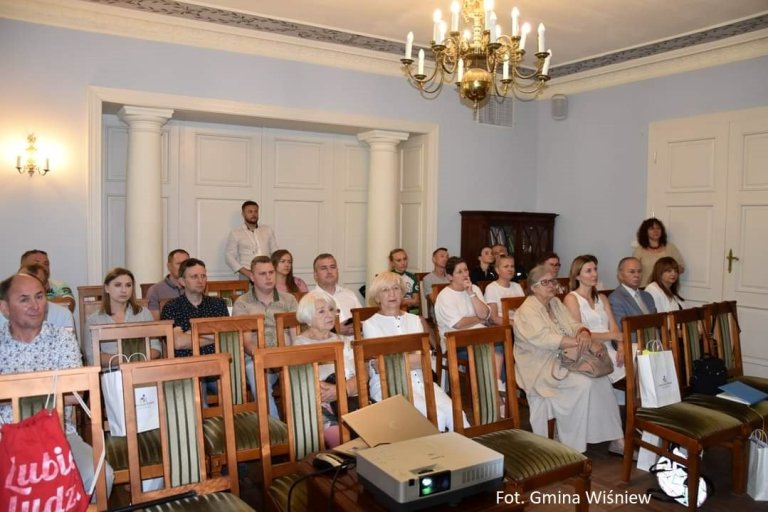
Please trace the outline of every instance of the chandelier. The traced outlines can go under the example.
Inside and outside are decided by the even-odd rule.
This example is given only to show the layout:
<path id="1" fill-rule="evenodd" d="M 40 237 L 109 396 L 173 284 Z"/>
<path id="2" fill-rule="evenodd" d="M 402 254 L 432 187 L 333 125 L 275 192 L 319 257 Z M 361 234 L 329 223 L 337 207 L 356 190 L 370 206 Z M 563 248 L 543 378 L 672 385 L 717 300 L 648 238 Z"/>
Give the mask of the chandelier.
<path id="1" fill-rule="evenodd" d="M 529 22 L 520 26 L 518 8 L 514 7 L 511 12 L 511 35 L 502 34 L 502 29 L 493 10 L 493 0 L 463 0 L 462 4 L 454 0 L 451 7 L 450 32 L 438 8 L 432 18 L 434 23 L 431 49 L 435 64 L 431 75 L 425 74 L 425 49 L 419 49 L 415 74 L 413 70 L 413 33 L 409 31 L 406 42 L 405 56 L 401 61 L 409 82 L 424 95 L 437 95 L 445 82 L 455 82 L 461 97 L 471 101 L 476 115 L 480 106 L 492 91 L 503 101 L 510 92 L 517 100 L 532 101 L 546 86 L 552 52 L 545 47 L 545 28 L 543 24 L 538 25 L 537 51 L 531 69 L 525 69 L 522 64 L 526 54 L 526 42 L 531 29 Z M 468 27 L 460 32 L 459 21 L 460 13 Z"/>

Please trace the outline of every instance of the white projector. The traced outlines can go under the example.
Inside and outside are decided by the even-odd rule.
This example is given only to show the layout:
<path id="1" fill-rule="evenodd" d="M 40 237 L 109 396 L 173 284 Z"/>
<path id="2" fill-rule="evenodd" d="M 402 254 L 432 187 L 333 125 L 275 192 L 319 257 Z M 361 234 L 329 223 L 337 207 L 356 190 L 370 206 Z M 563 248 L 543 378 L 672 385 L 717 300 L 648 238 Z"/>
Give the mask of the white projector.
<path id="1" fill-rule="evenodd" d="M 484 491 L 494 491 L 500 488 L 504 472 L 504 459 L 503 455 L 457 433 L 448 432 L 396 442 L 362 450 L 357 453 L 357 474 L 365 489 L 389 510 L 410 511 L 446 503 L 457 503 L 464 497 Z"/>

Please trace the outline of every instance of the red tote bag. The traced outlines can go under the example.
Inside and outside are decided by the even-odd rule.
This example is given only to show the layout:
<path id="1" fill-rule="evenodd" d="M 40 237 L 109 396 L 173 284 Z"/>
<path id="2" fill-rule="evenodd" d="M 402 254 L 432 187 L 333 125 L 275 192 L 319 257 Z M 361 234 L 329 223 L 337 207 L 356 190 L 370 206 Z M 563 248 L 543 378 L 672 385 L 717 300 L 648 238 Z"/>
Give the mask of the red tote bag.
<path id="1" fill-rule="evenodd" d="M 86 493 L 56 410 L 43 409 L 36 414 L 18 423 L 2 425 L 0 441 L 0 511 L 17 512 L 34 511 L 45 512 L 86 511 L 90 500 Z"/>

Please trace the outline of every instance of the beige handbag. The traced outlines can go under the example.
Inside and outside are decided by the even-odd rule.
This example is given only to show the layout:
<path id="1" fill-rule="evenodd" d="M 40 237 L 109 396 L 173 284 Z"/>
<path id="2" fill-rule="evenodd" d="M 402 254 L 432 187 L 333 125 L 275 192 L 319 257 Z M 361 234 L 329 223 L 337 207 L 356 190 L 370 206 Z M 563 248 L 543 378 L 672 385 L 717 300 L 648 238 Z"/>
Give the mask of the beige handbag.
<path id="1" fill-rule="evenodd" d="M 570 348 L 559 350 L 557 359 L 553 361 L 552 371 L 552 375 L 556 380 L 564 380 L 570 372 L 578 372 L 590 377 L 596 378 L 611 374 L 614 370 L 613 364 L 609 356 L 604 351 L 602 356 L 595 355 L 587 349 L 582 351 L 579 346 Z M 565 374 L 557 375 L 556 366 L 560 366 L 561 369 L 565 369 Z"/>

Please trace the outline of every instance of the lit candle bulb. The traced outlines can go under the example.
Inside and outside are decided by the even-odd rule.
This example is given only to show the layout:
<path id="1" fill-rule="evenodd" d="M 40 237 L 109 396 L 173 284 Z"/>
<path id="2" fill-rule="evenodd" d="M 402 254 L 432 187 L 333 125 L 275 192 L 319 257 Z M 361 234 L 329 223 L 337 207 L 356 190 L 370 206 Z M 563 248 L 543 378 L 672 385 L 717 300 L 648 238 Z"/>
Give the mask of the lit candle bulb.
<path id="1" fill-rule="evenodd" d="M 512 36 L 515 37 L 519 36 L 519 11 L 517 7 L 513 7 L 511 12 L 512 20 Z"/>
<path id="2" fill-rule="evenodd" d="M 447 25 L 445 21 L 441 21 L 439 24 L 439 38 L 438 43 L 442 43 L 444 41 L 447 29 Z"/>
<path id="3" fill-rule="evenodd" d="M 507 53 L 504 57 L 502 69 L 502 79 L 504 80 L 508 80 L 509 78 L 509 56 Z"/>
<path id="4" fill-rule="evenodd" d="M 538 52 L 541 53 L 545 52 L 546 45 L 545 44 L 545 27 L 543 23 L 538 24 Z"/>
<path id="5" fill-rule="evenodd" d="M 459 22 L 460 5 L 458 1 L 454 0 L 451 5 L 451 32 L 458 32 Z"/>
<path id="6" fill-rule="evenodd" d="M 463 38 L 466 42 L 470 42 L 472 38 L 471 32 L 467 29 L 463 32 Z"/>
<path id="7" fill-rule="evenodd" d="M 21 156 L 17 156 L 16 165 L 17 168 L 21 168 Z"/>
<path id="8" fill-rule="evenodd" d="M 412 58 L 412 49 L 414 36 L 412 31 L 407 34 L 405 52 L 405 59 L 411 60 Z"/>
<path id="9" fill-rule="evenodd" d="M 442 19 L 442 15 L 440 9 L 436 9 L 433 14 L 433 20 L 434 24 L 433 31 L 433 41 L 437 42 L 439 41 L 439 37 L 440 23 Z"/>
<path id="10" fill-rule="evenodd" d="M 496 31 L 497 21 L 497 17 L 494 11 L 490 13 L 489 23 L 488 27 L 490 34 L 490 42 L 495 43 L 497 38 Z"/>
<path id="11" fill-rule="evenodd" d="M 494 4 L 493 0 L 484 0 L 485 22 L 485 29 L 492 30 L 493 25 L 491 25 L 490 18 L 493 10 Z"/>
<path id="12" fill-rule="evenodd" d="M 496 41 L 501 37 L 502 33 L 502 28 L 500 24 L 497 24 L 495 27 Z"/>
<path id="13" fill-rule="evenodd" d="M 544 75 L 548 75 L 549 70 L 550 66 L 550 61 L 552 56 L 552 52 L 550 48 L 549 50 L 547 50 L 549 54 L 545 59 L 542 71 L 543 76 Z"/>
<path id="14" fill-rule="evenodd" d="M 459 83 L 462 81 L 464 74 L 464 63 L 463 59 L 459 59 L 458 65 L 457 78 L 457 83 Z"/>
<path id="15" fill-rule="evenodd" d="M 49 170 L 50 166 L 49 168 L 49 158 L 46 158 L 45 163 L 45 170 Z"/>
<path id="16" fill-rule="evenodd" d="M 526 42 L 527 36 L 531 29 L 530 24 L 527 22 L 523 24 L 521 31 L 520 50 L 524 50 Z"/>
<path id="17" fill-rule="evenodd" d="M 424 65 L 425 57 L 424 50 L 420 48 L 418 55 L 418 65 L 417 74 L 422 75 L 424 75 Z"/>

